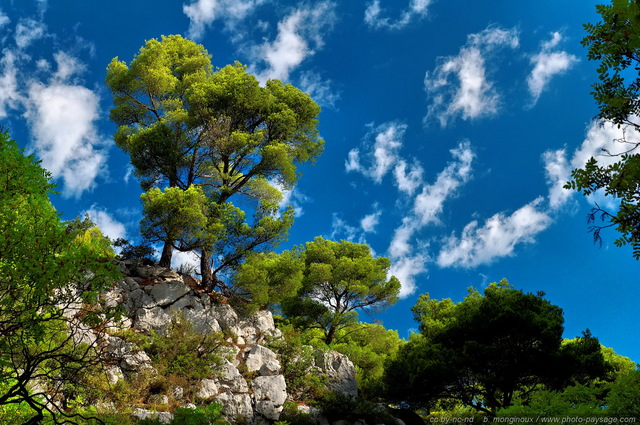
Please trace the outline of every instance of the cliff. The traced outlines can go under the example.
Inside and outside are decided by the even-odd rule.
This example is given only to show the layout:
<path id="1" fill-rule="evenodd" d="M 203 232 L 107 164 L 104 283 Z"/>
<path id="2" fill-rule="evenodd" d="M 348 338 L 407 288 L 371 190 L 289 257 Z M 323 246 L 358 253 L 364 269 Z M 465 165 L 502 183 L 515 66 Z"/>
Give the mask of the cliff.
<path id="1" fill-rule="evenodd" d="M 154 407 L 161 406 L 195 407 L 194 402 L 219 402 L 223 407 L 222 413 L 227 420 L 250 424 L 269 423 L 279 419 L 285 401 L 292 398 L 288 391 L 280 362 L 281 356 L 265 345 L 282 337 L 269 311 L 259 311 L 248 317 L 241 316 L 224 299 L 196 291 L 193 277 L 180 274 L 172 270 L 155 266 L 144 266 L 125 261 L 120 264 L 125 277 L 102 297 L 108 306 L 121 306 L 123 313 L 121 320 L 109 324 L 105 332 L 85 335 L 102 348 L 107 359 L 106 375 L 111 385 L 115 387 L 137 379 L 142 375 L 153 377 L 158 374 L 151 355 L 136 340 L 135 335 L 158 335 L 175 339 L 175 344 L 180 344 L 181 335 L 176 333 L 176 321 L 188 321 L 188 329 L 204 337 L 208 335 L 220 335 L 223 341 L 216 347 L 220 362 L 210 365 L 214 373 L 200 379 L 192 389 L 165 384 L 141 399 L 132 414 L 139 418 L 156 418 L 165 423 L 169 422 L 172 416 L 170 412 L 154 412 Z M 357 395 L 358 389 L 355 378 L 355 368 L 347 357 L 336 352 L 315 351 L 312 367 L 323 379 L 330 390 L 349 395 Z M 328 423 L 322 417 L 317 416 L 318 423 Z M 303 406 L 306 411 L 313 410 Z"/>

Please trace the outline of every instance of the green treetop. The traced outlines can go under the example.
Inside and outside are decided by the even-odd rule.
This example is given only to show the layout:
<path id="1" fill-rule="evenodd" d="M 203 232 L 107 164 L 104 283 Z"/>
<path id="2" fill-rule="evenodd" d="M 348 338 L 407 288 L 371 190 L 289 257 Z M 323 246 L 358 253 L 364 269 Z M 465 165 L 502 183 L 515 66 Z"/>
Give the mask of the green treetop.
<path id="1" fill-rule="evenodd" d="M 291 319 L 294 324 L 304 327 L 318 328 L 323 331 L 325 344 L 331 344 L 339 330 L 357 323 L 358 310 L 365 311 L 382 309 L 397 302 L 400 284 L 397 278 L 388 276 L 390 261 L 383 257 L 373 258 L 369 246 L 346 241 L 336 242 L 317 237 L 313 242 L 307 242 L 304 248 L 299 248 L 304 262 L 304 272 L 302 287 L 297 296 L 284 301 L 282 305 L 284 314 Z"/>
<path id="2" fill-rule="evenodd" d="M 172 192 L 164 201 L 157 191 L 143 199 L 145 217 L 142 225 L 146 235 L 165 242 L 160 265 L 170 265 L 172 248 L 197 250 L 201 256 L 201 271 L 204 287 L 225 286 L 219 277 L 240 264 L 248 253 L 276 244 L 285 237 L 294 217 L 291 209 L 277 215 L 283 189 L 291 189 L 299 177 L 298 165 L 315 160 L 324 147 L 317 130 L 318 106 L 309 96 L 293 86 L 269 79 L 264 87 L 238 62 L 213 71 L 209 55 L 203 47 L 178 35 L 148 41 L 128 66 L 115 58 L 108 67 L 106 81 L 115 98 L 111 116 L 119 127 L 114 139 L 129 155 L 145 190 L 155 187 L 166 191 L 173 188 L 185 191 L 196 185 L 204 198 L 186 209 L 198 209 L 207 222 L 188 223 L 174 216 L 175 208 L 163 212 L 158 203 L 175 204 L 180 196 Z"/>
<path id="3" fill-rule="evenodd" d="M 626 139 L 630 132 L 640 131 L 640 77 L 637 70 L 640 65 L 640 5 L 634 0 L 612 0 L 611 4 L 595 6 L 603 21 L 594 24 L 588 24 L 584 26 L 588 34 L 582 41 L 583 46 L 588 47 L 588 60 L 599 61 L 599 82 L 593 84 L 593 95 L 600 109 L 598 116 L 601 120 L 610 122 L 625 130 L 624 135 L 618 142 L 625 148 L 621 154 L 612 154 L 606 151 L 602 154 L 615 158 L 610 165 L 601 165 L 593 156 L 583 168 L 572 171 L 572 180 L 566 184 L 566 188 L 580 191 L 585 195 L 590 195 L 599 190 L 603 190 L 606 195 L 614 198 L 619 202 L 618 211 L 608 211 L 598 206 L 594 208 L 588 218 L 596 241 L 601 242 L 600 231 L 605 228 L 614 227 L 621 235 L 614 243 L 619 246 L 630 244 L 635 258 L 640 260 L 640 210 L 638 204 L 640 197 L 640 157 L 636 151 L 638 144 Z"/>
<path id="4" fill-rule="evenodd" d="M 543 294 L 528 294 L 514 288 L 506 281 L 489 285 L 482 294 L 472 289 L 463 302 L 455 304 L 449 299 L 439 301 L 430 299 L 428 295 L 421 296 L 413 310 L 420 324 L 421 333 L 412 335 L 408 343 L 401 347 L 397 357 L 389 363 L 385 373 L 385 380 L 391 397 L 416 407 L 430 407 L 440 399 L 451 400 L 466 405 L 492 417 L 501 409 L 510 406 L 516 396 L 525 398 L 529 392 L 543 385 L 554 388 L 566 385 L 570 382 L 595 377 L 606 372 L 598 341 L 586 334 L 578 343 L 562 345 L 563 321 L 562 310 L 543 298 Z"/>

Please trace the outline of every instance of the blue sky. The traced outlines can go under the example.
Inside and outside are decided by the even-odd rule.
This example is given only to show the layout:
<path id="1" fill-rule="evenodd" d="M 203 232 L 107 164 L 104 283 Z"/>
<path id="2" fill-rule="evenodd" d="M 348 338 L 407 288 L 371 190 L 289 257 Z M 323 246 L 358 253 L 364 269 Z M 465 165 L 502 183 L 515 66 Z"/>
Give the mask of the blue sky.
<path id="1" fill-rule="evenodd" d="M 507 0 L 484 2 L 457 0 L 288 1 L 280 0 L 109 0 L 3 0 L 0 6 L 0 122 L 27 151 L 35 154 L 55 177 L 60 193 L 53 201 L 66 220 L 88 212 L 107 235 L 138 241 L 137 226 L 141 216 L 140 189 L 125 156 L 112 141 L 115 126 L 107 118 L 112 99 L 104 84 L 105 68 L 114 56 L 129 62 L 147 39 L 180 33 L 205 45 L 219 68 L 238 59 L 262 81 L 275 77 L 307 91 L 322 107 L 319 129 L 326 142 L 324 155 L 313 166 L 305 166 L 299 184 L 286 197 L 299 213 L 284 249 L 313 239 L 316 235 L 368 243 L 377 255 L 390 257 L 394 274 L 402 280 L 402 300 L 377 318 L 406 337 L 414 324 L 410 310 L 419 294 L 429 292 L 433 298 L 463 299 L 469 286 L 480 288 L 505 277 L 523 291 L 545 291 L 549 300 L 565 310 L 566 337 L 573 338 L 586 328 L 618 352 L 640 362 L 637 262 L 629 249 L 614 247 L 615 232 L 605 232 L 603 247 L 594 246 L 584 218 L 595 201 L 607 206 L 612 202 L 598 195 L 590 200 L 561 188 L 571 171 L 604 148 L 614 149 L 619 130 L 593 122 L 597 109 L 589 93 L 597 65 L 586 60 L 582 24 L 596 21 L 595 1 L 578 0 L 522 2 Z"/>

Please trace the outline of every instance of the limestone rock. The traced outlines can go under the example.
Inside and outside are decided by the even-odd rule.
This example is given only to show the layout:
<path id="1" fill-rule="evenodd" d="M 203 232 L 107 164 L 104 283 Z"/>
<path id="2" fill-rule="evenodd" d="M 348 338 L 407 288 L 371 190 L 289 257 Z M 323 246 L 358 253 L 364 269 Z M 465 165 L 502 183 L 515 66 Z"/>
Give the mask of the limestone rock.
<path id="1" fill-rule="evenodd" d="M 223 406 L 222 413 L 228 420 L 232 421 L 243 420 L 247 423 L 253 420 L 254 414 L 251 398 L 249 394 L 235 394 L 230 391 L 227 391 L 217 396 L 215 400 Z"/>
<path id="2" fill-rule="evenodd" d="M 275 376 L 259 376 L 252 380 L 252 388 L 256 402 L 256 412 L 269 419 L 273 420 L 277 420 L 283 409 L 283 405 L 287 397 L 285 380 L 283 375 Z"/>
<path id="3" fill-rule="evenodd" d="M 208 400 L 212 398 L 219 393 L 218 386 L 217 387 L 215 380 L 209 379 L 203 379 L 200 384 L 198 392 L 196 395 L 199 399 Z"/>
<path id="4" fill-rule="evenodd" d="M 270 369 L 275 369 L 276 374 L 279 373 L 280 366 L 277 358 L 277 354 L 271 350 L 260 345 L 254 345 L 249 352 L 246 359 L 246 364 L 248 372 L 260 371 L 267 362 L 271 363 Z M 272 376 L 275 373 L 264 373 Z"/>
<path id="5" fill-rule="evenodd" d="M 244 393 L 248 392 L 248 386 L 246 381 L 235 366 L 226 359 L 220 369 L 221 374 L 218 380 L 219 385 L 221 390 L 225 391 L 229 391 L 237 393 Z"/>
<path id="6" fill-rule="evenodd" d="M 357 396 L 358 392 L 358 386 L 356 380 L 356 373 L 354 365 L 347 356 L 334 351 L 323 352 L 318 350 L 315 354 L 315 365 L 323 371 L 328 377 L 327 387 L 331 390 L 347 395 Z"/>

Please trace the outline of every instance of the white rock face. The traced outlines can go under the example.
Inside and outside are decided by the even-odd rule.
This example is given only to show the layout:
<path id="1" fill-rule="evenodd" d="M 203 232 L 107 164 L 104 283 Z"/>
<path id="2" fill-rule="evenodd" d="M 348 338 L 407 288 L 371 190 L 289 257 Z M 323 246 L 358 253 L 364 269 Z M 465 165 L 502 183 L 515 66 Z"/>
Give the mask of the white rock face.
<path id="1" fill-rule="evenodd" d="M 208 400 L 212 398 L 218 394 L 219 390 L 215 380 L 211 379 L 203 379 L 200 384 L 199 392 L 195 395 L 199 398 L 204 400 Z"/>
<path id="2" fill-rule="evenodd" d="M 197 391 L 197 398 L 208 401 L 215 400 L 223 405 L 223 415 L 227 420 L 256 425 L 278 420 L 287 396 L 286 382 L 282 373 L 278 354 L 263 345 L 268 341 L 282 336 L 275 326 L 270 311 L 260 311 L 249 317 L 241 317 L 229 304 L 212 299 L 209 295 L 192 289 L 197 280 L 157 266 L 138 267 L 131 262 L 124 262 L 121 268 L 128 275 L 104 295 L 104 301 L 111 305 L 123 305 L 125 312 L 123 321 L 113 324 L 114 329 L 131 329 L 147 334 L 156 332 L 165 336 L 175 318 L 183 318 L 191 323 L 194 331 L 200 333 L 224 332 L 229 345 L 225 347 L 227 358 L 216 370 L 217 376 L 202 380 Z M 115 364 L 109 368 L 109 378 L 112 383 L 146 369 L 152 369 L 150 358 L 144 351 L 120 338 L 104 335 L 102 343 L 106 348 Z M 329 389 L 347 394 L 356 395 L 358 391 L 355 379 L 355 368 L 346 356 L 336 353 L 318 353 L 314 362 L 318 372 L 328 374 Z M 140 418 L 155 417 L 162 421 L 168 419 L 140 408 L 135 414 Z M 184 400 L 184 390 L 175 388 L 172 392 L 165 395 L 176 400 Z M 255 377 L 249 383 L 239 370 L 245 370 Z M 313 412 L 321 424 L 327 421 L 317 412 Z"/>
<path id="3" fill-rule="evenodd" d="M 349 395 L 357 396 L 358 392 L 355 367 L 348 357 L 334 351 L 325 352 L 317 351 L 315 358 L 315 365 L 323 371 L 328 377 L 328 381 L 327 385 L 330 390 Z"/>
<path id="4" fill-rule="evenodd" d="M 285 380 L 282 375 L 274 376 L 259 376 L 252 380 L 252 388 L 256 402 L 256 412 L 269 419 L 277 420 L 283 409 L 283 405 L 287 397 Z"/>
<path id="5" fill-rule="evenodd" d="M 251 398 L 249 394 L 235 394 L 230 391 L 227 391 L 217 396 L 216 401 L 223 405 L 222 413 L 228 418 L 242 419 L 248 422 L 252 421 L 254 418 L 254 413 Z"/>
<path id="6" fill-rule="evenodd" d="M 248 392 L 248 386 L 246 381 L 235 366 L 226 359 L 220 369 L 221 376 L 218 380 L 221 390 L 226 391 L 230 391 L 236 393 L 244 393 Z"/>
<path id="7" fill-rule="evenodd" d="M 280 367 L 277 354 L 265 347 L 260 345 L 254 345 L 247 355 L 245 363 L 249 372 L 260 371 L 267 362 L 271 364 L 264 369 L 270 373 L 264 373 L 264 375 L 273 375 L 279 373 Z"/>

